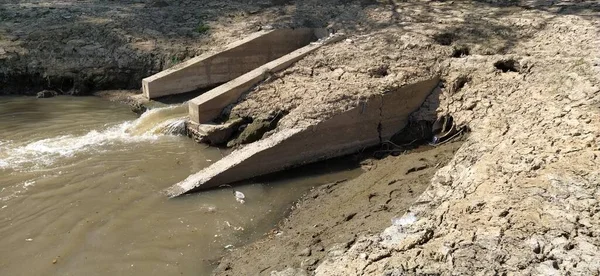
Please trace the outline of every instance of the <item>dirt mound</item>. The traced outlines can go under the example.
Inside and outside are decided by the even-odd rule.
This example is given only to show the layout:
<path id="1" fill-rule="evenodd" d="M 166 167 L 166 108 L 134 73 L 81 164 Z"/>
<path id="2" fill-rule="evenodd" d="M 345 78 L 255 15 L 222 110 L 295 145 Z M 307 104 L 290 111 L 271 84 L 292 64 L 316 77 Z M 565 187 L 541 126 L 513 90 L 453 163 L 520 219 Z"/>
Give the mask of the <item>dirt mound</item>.
<path id="1" fill-rule="evenodd" d="M 458 121 L 469 125 L 473 132 L 448 166 L 437 172 L 431 187 L 418 199 L 428 205 L 410 207 L 409 213 L 417 217 L 417 222 L 402 226 L 391 226 L 381 234 L 361 239 L 343 255 L 324 262 L 316 271 L 316 275 L 354 275 L 373 274 L 380 275 L 445 274 L 528 274 L 547 275 L 562 274 L 593 275 L 600 271 L 598 263 L 600 245 L 598 228 L 600 224 L 599 153 L 600 119 L 598 107 L 600 95 L 598 6 L 595 10 L 584 9 L 588 14 L 571 14 L 567 12 L 552 12 L 543 8 L 515 10 L 508 16 L 502 17 L 502 21 L 516 29 L 535 29 L 527 37 L 514 41 L 504 55 L 472 55 L 465 58 L 447 60 L 442 65 L 447 84 L 440 98 L 439 113 L 452 113 Z M 379 259 L 361 258 L 362 254 L 386 256 Z M 496 7 L 485 12 L 502 12 L 504 8 Z"/>
<path id="2" fill-rule="evenodd" d="M 436 172 L 430 186 L 418 200 L 421 204 L 411 206 L 403 222 L 389 227 L 380 234 L 361 236 L 348 248 L 343 247 L 316 265 L 315 275 L 363 275 L 538 274 L 542 275 L 563 274 L 593 275 L 599 273 L 600 232 L 599 145 L 600 128 L 600 6 L 594 1 L 562 1 L 547 3 L 524 1 L 409 1 L 395 4 L 394 10 L 374 10 L 385 23 L 350 36 L 348 41 L 327 47 L 282 73 L 247 96 L 233 111 L 242 114 L 271 112 L 267 105 L 290 113 L 280 121 L 280 128 L 325 119 L 330 114 L 357 104 L 363 96 L 373 93 L 385 93 L 386 88 L 430 74 L 438 74 L 446 81 L 413 118 L 430 118 L 442 114 L 452 114 L 458 124 L 467 125 L 473 132 L 449 164 Z M 276 269 L 284 275 L 302 275 L 308 270 L 300 263 Z M 255 259 L 241 251 L 234 254 L 240 263 Z M 326 221 L 315 215 L 314 222 Z"/>

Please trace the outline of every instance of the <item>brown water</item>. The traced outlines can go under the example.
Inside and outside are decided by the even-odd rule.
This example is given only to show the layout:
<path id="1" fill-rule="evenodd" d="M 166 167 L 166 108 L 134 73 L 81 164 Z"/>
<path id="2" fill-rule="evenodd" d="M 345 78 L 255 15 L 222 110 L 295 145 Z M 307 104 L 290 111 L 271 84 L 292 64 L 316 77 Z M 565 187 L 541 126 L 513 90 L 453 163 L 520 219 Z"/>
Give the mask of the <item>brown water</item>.
<path id="1" fill-rule="evenodd" d="M 26 97 L 0 97 L 0 275 L 208 275 L 223 253 L 258 238 L 274 226 L 293 202 L 313 186 L 356 176 L 360 173 L 358 169 L 340 170 L 340 164 L 327 163 L 262 181 L 234 187 L 246 195 L 245 205 L 236 202 L 232 189 L 214 190 L 169 200 L 162 191 L 222 157 L 222 151 L 197 144 L 186 137 L 164 134 L 165 125 L 186 114 L 186 107 L 170 107 L 151 110 L 138 118 L 125 106 L 92 97 L 38 99 Z"/>

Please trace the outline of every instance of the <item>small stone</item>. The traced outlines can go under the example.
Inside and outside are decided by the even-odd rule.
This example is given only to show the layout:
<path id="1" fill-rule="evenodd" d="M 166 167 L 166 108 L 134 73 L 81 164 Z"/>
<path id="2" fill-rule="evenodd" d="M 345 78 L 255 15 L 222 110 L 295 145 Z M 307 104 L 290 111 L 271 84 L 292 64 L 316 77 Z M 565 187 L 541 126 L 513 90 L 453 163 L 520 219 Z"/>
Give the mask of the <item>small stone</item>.
<path id="1" fill-rule="evenodd" d="M 311 249 L 309 248 L 305 248 L 304 250 L 300 251 L 299 256 L 310 256 L 311 254 Z"/>
<path id="2" fill-rule="evenodd" d="M 249 15 L 250 14 L 256 14 L 260 12 L 260 9 L 258 8 L 254 8 L 252 9 L 251 9 L 247 11 Z"/>
<path id="3" fill-rule="evenodd" d="M 318 262 L 318 260 L 314 258 L 309 258 L 307 259 L 303 261 L 302 260 L 301 266 L 304 267 L 308 267 L 316 265 Z"/>
<path id="4" fill-rule="evenodd" d="M 338 68 L 336 69 L 332 72 L 332 73 L 335 79 L 340 80 L 342 76 L 345 72 L 343 69 L 339 68 Z"/>
<path id="5" fill-rule="evenodd" d="M 132 113 L 133 112 L 137 114 L 140 115 L 147 111 L 147 109 L 143 104 L 139 103 L 132 103 L 131 106 Z"/>
<path id="6" fill-rule="evenodd" d="M 233 134 L 244 122 L 244 120 L 240 118 L 230 120 L 224 124 L 215 125 L 211 124 L 202 124 L 198 126 L 199 135 L 204 137 L 204 142 L 213 145 L 222 145 L 228 142 L 228 141 Z"/>
<path id="7" fill-rule="evenodd" d="M 37 93 L 37 98 L 50 98 L 56 96 L 58 93 L 56 91 L 50 90 L 44 90 Z"/>
<path id="8" fill-rule="evenodd" d="M 160 8 L 169 6 L 169 3 L 165 1 L 159 0 L 158 1 L 154 1 L 151 5 L 153 7 L 158 7 Z"/>
<path id="9" fill-rule="evenodd" d="M 287 269 L 280 271 L 271 271 L 270 276 L 307 276 L 307 275 L 306 271 L 300 268 L 294 268 L 288 267 Z"/>
<path id="10" fill-rule="evenodd" d="M 535 254 L 540 254 L 542 250 L 542 247 L 537 239 L 533 238 L 529 240 L 529 243 L 530 247 Z"/>
<path id="11" fill-rule="evenodd" d="M 381 65 L 374 67 L 368 69 L 368 74 L 372 77 L 376 78 L 380 78 L 388 75 L 389 73 L 389 66 L 386 64 L 382 64 L 384 65 Z"/>

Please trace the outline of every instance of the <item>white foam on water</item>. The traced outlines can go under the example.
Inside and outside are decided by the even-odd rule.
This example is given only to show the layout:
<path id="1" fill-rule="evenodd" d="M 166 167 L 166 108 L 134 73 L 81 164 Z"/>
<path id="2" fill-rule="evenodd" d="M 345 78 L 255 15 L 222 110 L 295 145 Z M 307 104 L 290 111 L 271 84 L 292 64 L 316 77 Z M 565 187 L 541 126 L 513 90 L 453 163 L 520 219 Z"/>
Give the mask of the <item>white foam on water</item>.
<path id="1" fill-rule="evenodd" d="M 146 142 L 156 140 L 165 135 L 160 130 L 166 125 L 172 124 L 174 116 L 180 116 L 177 120 L 182 121 L 180 112 L 182 106 L 170 106 L 149 110 L 135 120 L 126 122 L 100 130 L 93 130 L 83 135 L 67 135 L 54 137 L 35 141 L 19 146 L 11 146 L 10 141 L 0 141 L 0 169 L 41 169 L 50 166 L 58 160 L 71 157 L 84 152 L 101 152 L 105 150 L 107 145 Z"/>
<path id="2" fill-rule="evenodd" d="M 0 201 L 4 202 L 16 197 L 20 194 L 28 190 L 29 187 L 34 185 L 37 182 L 34 180 L 28 180 L 24 182 L 16 185 L 10 188 L 9 187 L 9 191 L 12 191 L 12 193 L 8 195 L 3 195 L 3 192 L 7 189 L 3 187 L 1 191 L 0 189 L 0 195 L 2 195 L 2 197 L 0 197 Z"/>

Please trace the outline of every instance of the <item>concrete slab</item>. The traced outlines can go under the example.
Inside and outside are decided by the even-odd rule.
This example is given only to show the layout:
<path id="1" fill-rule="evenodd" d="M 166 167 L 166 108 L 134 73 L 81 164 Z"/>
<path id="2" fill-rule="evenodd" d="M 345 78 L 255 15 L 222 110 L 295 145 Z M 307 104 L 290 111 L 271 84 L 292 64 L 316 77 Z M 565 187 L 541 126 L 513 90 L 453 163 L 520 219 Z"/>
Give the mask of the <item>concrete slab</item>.
<path id="1" fill-rule="evenodd" d="M 193 122 L 200 123 L 206 123 L 211 121 L 218 117 L 226 106 L 237 101 L 243 93 L 247 91 L 255 85 L 265 79 L 270 72 L 276 72 L 284 69 L 288 67 L 292 64 L 323 45 L 322 43 L 312 43 L 257 68 L 235 79 L 205 93 L 188 102 L 190 118 Z"/>
<path id="2" fill-rule="evenodd" d="M 378 144 L 382 141 L 386 140 L 406 126 L 410 114 L 419 108 L 426 98 L 440 81 L 436 78 L 405 86 L 393 91 L 370 98 L 357 107 L 335 116 L 330 119 L 306 128 L 284 129 L 264 139 L 248 145 L 234 152 L 217 162 L 171 187 L 167 191 L 169 196 L 174 197 L 190 192 L 211 188 L 245 179 L 278 171 L 305 164 L 348 154 Z"/>
<path id="3" fill-rule="evenodd" d="M 217 53 L 198 56 L 147 78 L 143 79 L 142 84 L 143 94 L 150 99 L 168 95 L 184 93 L 226 82 L 308 44 L 317 39 L 314 29 L 305 28 L 297 29 L 280 29 L 257 32 L 242 40 L 229 45 Z"/>

